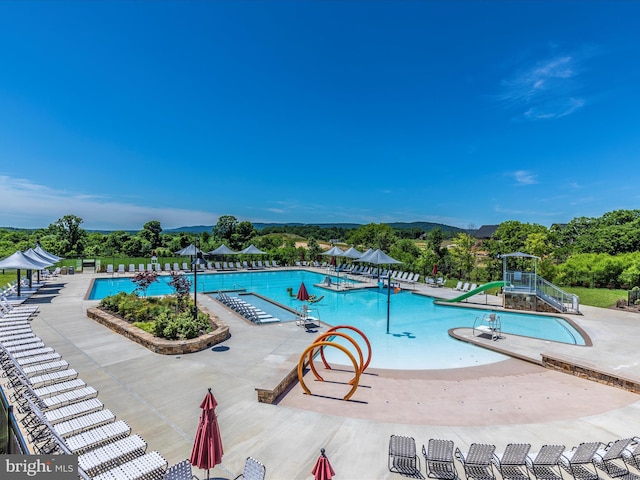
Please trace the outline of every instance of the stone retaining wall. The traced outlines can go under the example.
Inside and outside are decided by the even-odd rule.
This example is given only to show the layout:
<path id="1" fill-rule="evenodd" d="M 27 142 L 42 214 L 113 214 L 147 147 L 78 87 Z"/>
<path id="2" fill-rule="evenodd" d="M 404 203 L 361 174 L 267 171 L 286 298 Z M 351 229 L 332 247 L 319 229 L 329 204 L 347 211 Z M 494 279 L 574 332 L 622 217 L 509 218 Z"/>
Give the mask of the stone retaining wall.
<path id="1" fill-rule="evenodd" d="M 640 394 L 640 383 L 612 372 L 607 372 L 594 365 L 590 365 L 583 360 L 580 361 L 580 365 L 570 359 L 566 359 L 559 357 L 553 357 L 546 354 L 542 354 L 542 363 L 544 367 L 572 375 L 606 385 L 615 387 L 638 394 Z"/>
<path id="2" fill-rule="evenodd" d="M 139 328 L 120 318 L 98 308 L 89 308 L 86 313 L 88 317 L 106 326 L 115 332 L 142 345 L 155 353 L 167 355 L 172 355 L 192 353 L 206 349 L 224 341 L 230 337 L 229 327 L 225 325 L 216 317 L 209 316 L 213 331 L 196 338 L 187 340 L 168 340 L 159 338 Z"/>
<path id="3" fill-rule="evenodd" d="M 550 305 L 546 302 L 532 293 L 523 294 L 523 293 L 504 292 L 503 301 L 503 305 L 505 309 L 551 313 L 558 313 L 558 310 Z"/>

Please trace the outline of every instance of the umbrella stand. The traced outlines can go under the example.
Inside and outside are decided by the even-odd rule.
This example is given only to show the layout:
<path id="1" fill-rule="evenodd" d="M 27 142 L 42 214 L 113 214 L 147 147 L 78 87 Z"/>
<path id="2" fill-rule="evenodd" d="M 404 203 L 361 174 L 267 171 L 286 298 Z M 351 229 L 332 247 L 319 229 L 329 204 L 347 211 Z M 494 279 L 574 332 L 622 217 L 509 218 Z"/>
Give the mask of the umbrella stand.
<path id="1" fill-rule="evenodd" d="M 386 329 L 386 333 L 389 334 L 390 320 L 390 303 L 391 281 L 391 274 L 389 273 L 387 277 L 387 316 Z"/>

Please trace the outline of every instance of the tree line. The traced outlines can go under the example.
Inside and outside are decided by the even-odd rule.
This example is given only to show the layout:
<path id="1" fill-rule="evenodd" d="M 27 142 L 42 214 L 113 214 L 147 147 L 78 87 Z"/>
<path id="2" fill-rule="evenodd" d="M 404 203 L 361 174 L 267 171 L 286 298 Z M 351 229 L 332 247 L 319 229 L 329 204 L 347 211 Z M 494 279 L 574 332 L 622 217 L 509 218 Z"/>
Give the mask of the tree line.
<path id="1" fill-rule="evenodd" d="M 211 231 L 196 235 L 189 233 L 164 233 L 159 221 L 153 220 L 144 224 L 139 232 L 113 231 L 108 233 L 88 232 L 82 228 L 83 219 L 74 215 L 66 215 L 45 228 L 33 230 L 0 229 L 0 259 L 10 255 L 17 249 L 24 250 L 34 246 L 37 240 L 48 251 L 67 258 L 80 257 L 86 258 L 115 256 L 136 257 L 149 257 L 154 253 L 159 257 L 173 257 L 177 251 L 196 241 L 204 252 L 211 251 L 224 243 L 233 250 L 238 251 L 253 243 L 271 258 L 285 264 L 308 260 L 328 261 L 320 255 L 329 242 L 336 241 L 362 250 L 379 248 L 403 263 L 401 269 L 414 271 L 426 276 L 435 272 L 439 275 L 483 281 L 502 279 L 502 254 L 521 252 L 539 257 L 538 273 L 548 280 L 559 285 L 575 285 L 595 287 L 628 288 L 640 284 L 640 210 L 615 210 L 596 218 L 578 217 L 565 224 L 557 224 L 550 227 L 511 220 L 501 223 L 490 239 L 478 240 L 468 233 L 451 234 L 438 227 L 428 231 L 417 229 L 395 229 L 386 224 L 371 224 L 350 228 L 335 227 L 323 228 L 313 225 L 273 227 L 257 230 L 251 222 L 238 220 L 232 215 L 221 216 Z"/>

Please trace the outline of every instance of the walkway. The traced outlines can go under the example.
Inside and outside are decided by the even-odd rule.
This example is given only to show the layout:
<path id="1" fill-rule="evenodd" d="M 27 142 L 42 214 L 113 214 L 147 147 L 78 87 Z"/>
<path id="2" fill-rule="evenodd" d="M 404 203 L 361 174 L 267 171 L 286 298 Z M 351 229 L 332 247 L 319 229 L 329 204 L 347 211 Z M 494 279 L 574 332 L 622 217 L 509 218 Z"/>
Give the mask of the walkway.
<path id="1" fill-rule="evenodd" d="M 213 477 L 229 479 L 241 472 L 246 456 L 253 456 L 267 465 L 267 478 L 273 480 L 310 479 L 312 468 L 321 448 L 325 448 L 339 479 L 401 479 L 387 470 L 388 441 L 391 434 L 414 436 L 419 447 L 430 438 L 447 438 L 465 450 L 473 442 L 493 443 L 499 452 L 510 442 L 530 442 L 535 450 L 545 443 L 561 443 L 570 448 L 584 441 L 606 441 L 640 434 L 640 397 L 628 392 L 549 370 L 514 358 L 491 366 L 439 371 L 368 371 L 351 403 L 329 398 L 344 396 L 349 373 L 337 370 L 326 377 L 338 383 L 318 385 L 309 377 L 308 385 L 323 396 L 305 396 L 296 384 L 277 405 L 257 403 L 255 389 L 268 375 L 283 374 L 282 363 L 294 361 L 315 336 L 292 324 L 251 325 L 203 294 L 197 298 L 231 327 L 232 338 L 212 349 L 188 355 L 171 357 L 155 354 L 87 318 L 83 312 L 97 302 L 84 300 L 92 275 L 60 276 L 29 301 L 41 304 L 40 313 L 33 322 L 33 330 L 79 372 L 82 379 L 99 391 L 99 399 L 149 443 L 149 450 L 158 450 L 172 465 L 189 456 L 200 412 L 198 406 L 211 386 L 219 404 L 217 411 L 225 450 L 223 462 L 212 471 Z M 568 347 L 583 353 L 591 362 L 602 363 L 636 377 L 640 351 L 634 344 L 640 327 L 640 319 L 631 313 L 583 307 L 584 317 L 572 317 L 592 337 L 595 347 Z M 427 294 L 456 296 L 454 291 L 420 286 Z M 480 295 L 469 301 L 490 304 L 500 301 L 495 297 Z"/>

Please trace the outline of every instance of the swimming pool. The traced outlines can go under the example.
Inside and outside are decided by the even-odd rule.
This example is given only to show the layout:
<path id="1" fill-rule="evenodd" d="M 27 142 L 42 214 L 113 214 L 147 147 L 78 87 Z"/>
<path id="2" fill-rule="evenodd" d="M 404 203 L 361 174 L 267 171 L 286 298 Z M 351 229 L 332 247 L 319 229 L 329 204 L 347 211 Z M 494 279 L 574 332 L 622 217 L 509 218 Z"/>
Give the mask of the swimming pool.
<path id="1" fill-rule="evenodd" d="M 198 275 L 198 293 L 241 290 L 259 294 L 296 310 L 302 304 L 294 296 L 303 281 L 310 295 L 325 296 L 322 300 L 312 305 L 317 310 L 322 321 L 332 325 L 350 325 L 358 328 L 366 334 L 372 346 L 371 368 L 406 369 L 431 369 L 458 368 L 491 363 L 503 360 L 506 356 L 451 338 L 447 330 L 457 327 L 472 327 L 476 317 L 482 315 L 486 310 L 436 305 L 433 298 L 404 291 L 391 295 L 389 335 L 386 331 L 387 311 L 387 291 L 377 288 L 336 292 L 313 286 L 324 281 L 325 274 L 301 270 L 240 272 Z M 500 312 L 503 332 L 574 344 L 585 344 L 582 336 L 568 322 L 556 317 L 520 313 Z M 100 299 L 121 291 L 132 292 L 136 285 L 128 278 L 95 279 L 88 299 Z M 146 295 L 172 294 L 173 290 L 168 284 L 170 276 L 160 276 L 157 283 L 151 284 Z M 337 363 L 345 363 L 346 357 L 336 349 L 327 349 L 327 357 Z M 361 341 L 358 335 L 353 335 L 355 341 Z M 290 296 L 288 289 L 292 290 L 294 297 Z M 343 344 L 351 349 L 348 343 Z"/>

